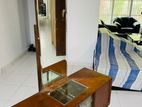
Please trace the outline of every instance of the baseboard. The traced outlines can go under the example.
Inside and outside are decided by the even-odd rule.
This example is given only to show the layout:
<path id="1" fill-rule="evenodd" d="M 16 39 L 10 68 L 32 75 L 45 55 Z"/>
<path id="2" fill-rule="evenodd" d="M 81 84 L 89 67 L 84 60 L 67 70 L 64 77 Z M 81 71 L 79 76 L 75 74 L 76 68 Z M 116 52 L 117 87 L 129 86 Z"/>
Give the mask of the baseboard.
<path id="1" fill-rule="evenodd" d="M 9 63 L 5 65 L 0 68 L 0 73 L 1 73 L 7 70 L 7 69 L 11 69 L 14 63 L 20 59 L 26 52 L 29 52 L 27 50 L 29 49 L 27 48 L 20 54 L 18 54 L 20 55 L 15 58 Z"/>
<path id="2" fill-rule="evenodd" d="M 141 90 L 137 90 L 127 89 L 119 87 L 112 86 L 112 90 L 116 90 L 123 91 L 133 91 L 138 92 L 142 92 Z"/>

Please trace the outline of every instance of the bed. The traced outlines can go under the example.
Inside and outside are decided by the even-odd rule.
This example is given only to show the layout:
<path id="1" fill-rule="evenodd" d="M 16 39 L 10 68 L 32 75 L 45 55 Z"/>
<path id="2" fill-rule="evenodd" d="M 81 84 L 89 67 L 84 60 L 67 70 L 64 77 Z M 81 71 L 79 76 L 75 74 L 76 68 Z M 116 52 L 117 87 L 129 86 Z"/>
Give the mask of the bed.
<path id="1" fill-rule="evenodd" d="M 100 28 L 98 34 L 96 45 L 94 52 L 93 63 L 93 69 L 99 72 L 112 77 L 113 83 L 112 85 L 116 87 L 124 88 L 125 89 L 138 90 L 142 90 L 142 49 L 135 44 L 136 43 L 131 43 L 131 42 L 123 38 L 117 37 L 117 36 L 112 34 L 110 31 L 105 28 Z"/>

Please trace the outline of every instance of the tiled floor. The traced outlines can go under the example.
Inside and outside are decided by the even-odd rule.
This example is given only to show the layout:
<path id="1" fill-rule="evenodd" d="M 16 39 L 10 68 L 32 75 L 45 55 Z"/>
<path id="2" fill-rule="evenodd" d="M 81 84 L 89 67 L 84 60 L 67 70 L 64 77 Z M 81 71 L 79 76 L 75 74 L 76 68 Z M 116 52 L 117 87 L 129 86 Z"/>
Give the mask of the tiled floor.
<path id="1" fill-rule="evenodd" d="M 37 75 L 36 64 L 36 60 L 35 53 L 31 52 L 27 52 L 27 53 L 14 63 L 6 69 L 6 67 L 0 74 L 0 107 L 10 107 L 15 104 L 34 94 L 38 92 L 38 86 Z"/>
<path id="2" fill-rule="evenodd" d="M 112 91 L 111 100 L 110 106 L 108 107 L 142 107 L 142 92 L 138 92 L 128 91 Z"/>

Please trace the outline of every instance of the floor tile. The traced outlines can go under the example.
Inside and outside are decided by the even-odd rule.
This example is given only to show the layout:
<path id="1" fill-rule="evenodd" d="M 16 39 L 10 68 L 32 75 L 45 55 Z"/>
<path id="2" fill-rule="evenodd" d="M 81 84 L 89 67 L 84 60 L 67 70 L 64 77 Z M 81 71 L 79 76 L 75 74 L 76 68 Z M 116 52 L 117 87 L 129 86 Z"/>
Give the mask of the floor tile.
<path id="1" fill-rule="evenodd" d="M 37 74 L 36 58 L 35 53 L 27 52 L 13 63 L 6 68 L 3 69 L 0 76 L 0 107 L 9 107 L 13 105 L 38 92 Z"/>
<path id="2" fill-rule="evenodd" d="M 13 74 L 9 74 L 9 76 L 8 74 L 6 78 L 2 80 L 3 84 L 17 85 L 21 84 L 26 80 L 28 79 L 29 75 Z"/>
<path id="3" fill-rule="evenodd" d="M 119 100 L 121 105 L 121 107 L 142 107 L 142 92 L 138 92 L 128 91 L 118 91 L 117 94 Z"/>
<path id="4" fill-rule="evenodd" d="M 117 94 L 117 91 L 112 91 L 111 94 L 111 98 L 109 107 L 121 107 Z"/>
<path id="5" fill-rule="evenodd" d="M 23 86 L 19 88 L 18 91 L 14 94 L 15 95 L 8 100 L 10 100 L 14 102 L 12 105 L 13 105 L 21 101 L 22 101 L 27 98 L 33 95 L 38 92 L 38 88 L 37 87 L 33 87 Z"/>
<path id="6" fill-rule="evenodd" d="M 28 79 L 24 81 L 26 82 L 23 83 L 23 86 L 29 86 L 34 87 L 38 87 L 38 79 L 37 75 L 30 75 Z"/>
<path id="7" fill-rule="evenodd" d="M 11 107 L 12 103 L 11 101 L 7 100 L 0 100 L 0 107 Z"/>
<path id="8" fill-rule="evenodd" d="M 6 85 L 4 84 L 0 86 L 0 100 L 9 100 L 12 96 L 13 98 L 13 96 L 16 92 L 19 87 L 16 85 Z"/>

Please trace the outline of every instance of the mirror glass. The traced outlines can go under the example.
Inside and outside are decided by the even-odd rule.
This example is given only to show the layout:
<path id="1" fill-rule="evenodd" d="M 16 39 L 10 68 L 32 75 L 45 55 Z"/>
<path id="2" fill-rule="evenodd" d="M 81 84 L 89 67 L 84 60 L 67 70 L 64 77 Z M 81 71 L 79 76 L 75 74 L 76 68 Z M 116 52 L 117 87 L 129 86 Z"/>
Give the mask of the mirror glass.
<path id="1" fill-rule="evenodd" d="M 46 86 L 46 85 L 50 84 L 50 83 L 55 81 L 56 80 L 61 78 L 62 77 L 64 76 L 62 75 L 61 74 L 51 70 L 47 72 L 44 72 L 42 75 L 42 84 Z"/>
<path id="2" fill-rule="evenodd" d="M 54 18 L 55 20 L 55 11 L 53 11 L 55 6 L 54 0 L 43 0 L 40 5 L 40 8 L 38 16 L 39 26 L 39 34 L 40 38 L 41 54 L 41 64 L 43 68 L 53 64 L 64 59 L 65 59 L 65 55 L 57 55 L 56 52 L 56 44 L 55 42 L 57 41 L 55 37 L 55 31 L 53 30 L 57 29 L 53 27 L 56 27 L 54 23 L 55 23 Z"/>
<path id="3" fill-rule="evenodd" d="M 53 91 L 48 93 L 48 95 L 49 95 L 55 99 L 56 100 L 62 103 L 63 104 L 67 104 L 68 103 L 78 96 L 82 93 L 87 89 L 87 87 L 75 81 L 71 80 L 69 81 L 65 84 L 57 89 Z"/>
<path id="4" fill-rule="evenodd" d="M 62 72 L 62 70 L 57 69 L 53 67 L 48 67 L 65 59 L 66 55 L 66 47 L 65 28 L 65 0 L 61 0 L 63 1 L 61 2 L 54 0 L 37 0 L 37 20 L 39 32 L 40 46 L 40 60 L 42 72 L 41 75 L 41 79 L 42 85 L 49 84 L 49 82 L 51 82 L 58 79 L 64 75 L 64 77 L 66 73 Z M 60 15 L 56 14 L 59 13 L 60 13 Z M 56 26 L 59 25 L 60 23 L 60 26 Z M 55 19 L 59 18 L 58 19 L 58 20 Z M 59 4 L 60 6 L 57 5 Z M 61 28 L 62 26 L 62 30 Z M 61 4 L 63 5 L 60 5 Z"/>

